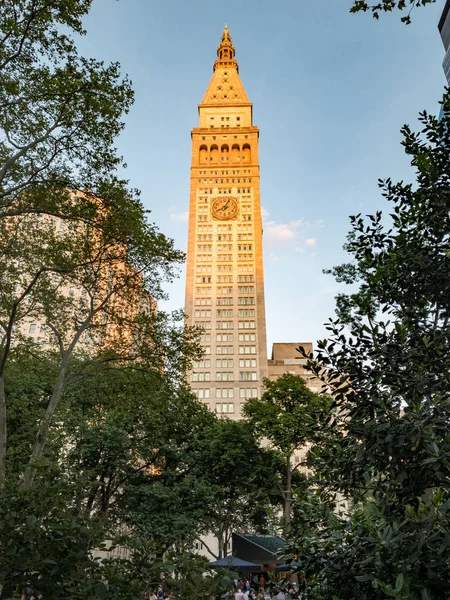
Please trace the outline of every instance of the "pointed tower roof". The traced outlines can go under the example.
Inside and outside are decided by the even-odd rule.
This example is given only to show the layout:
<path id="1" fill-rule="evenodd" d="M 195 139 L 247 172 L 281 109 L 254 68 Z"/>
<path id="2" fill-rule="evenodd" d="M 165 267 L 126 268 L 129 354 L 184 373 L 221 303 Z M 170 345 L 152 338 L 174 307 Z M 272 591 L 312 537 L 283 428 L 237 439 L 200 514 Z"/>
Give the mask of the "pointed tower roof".
<path id="1" fill-rule="evenodd" d="M 239 76 L 239 69 L 237 61 L 235 59 L 235 48 L 227 25 L 225 25 L 220 43 L 217 49 L 217 58 L 214 64 L 213 71 L 213 75 L 200 106 L 208 105 L 239 104 L 250 104 L 248 97 Z"/>

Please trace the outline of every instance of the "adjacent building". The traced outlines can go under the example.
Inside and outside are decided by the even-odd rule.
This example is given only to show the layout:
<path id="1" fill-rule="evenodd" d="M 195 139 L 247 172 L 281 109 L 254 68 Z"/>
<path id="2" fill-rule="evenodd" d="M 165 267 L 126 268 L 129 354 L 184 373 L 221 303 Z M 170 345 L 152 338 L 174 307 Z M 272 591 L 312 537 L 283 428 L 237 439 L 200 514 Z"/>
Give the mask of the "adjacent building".
<path id="1" fill-rule="evenodd" d="M 440 34 L 446 53 L 443 62 L 443 68 L 446 78 L 448 84 L 450 85 L 450 0 L 446 0 L 446 2 L 439 22 L 438 27 Z"/>

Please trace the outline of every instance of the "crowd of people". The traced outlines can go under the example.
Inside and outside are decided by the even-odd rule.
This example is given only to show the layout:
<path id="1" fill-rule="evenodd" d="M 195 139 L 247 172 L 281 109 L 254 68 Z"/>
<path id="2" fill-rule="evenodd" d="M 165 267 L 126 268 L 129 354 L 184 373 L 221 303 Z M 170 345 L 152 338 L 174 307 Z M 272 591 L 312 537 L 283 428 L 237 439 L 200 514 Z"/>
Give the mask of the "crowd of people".
<path id="1" fill-rule="evenodd" d="M 302 600 L 302 594 L 297 583 L 291 581 L 281 587 L 276 583 L 262 575 L 254 575 L 250 580 L 243 578 L 234 580 L 234 584 L 236 591 L 234 595 L 234 600 Z"/>

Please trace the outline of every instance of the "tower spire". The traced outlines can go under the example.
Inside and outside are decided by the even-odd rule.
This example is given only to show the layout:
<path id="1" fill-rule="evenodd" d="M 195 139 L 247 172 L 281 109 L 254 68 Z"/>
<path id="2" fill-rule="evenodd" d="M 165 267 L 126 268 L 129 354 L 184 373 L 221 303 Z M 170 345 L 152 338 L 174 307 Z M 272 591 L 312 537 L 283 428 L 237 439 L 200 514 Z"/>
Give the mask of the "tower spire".
<path id="1" fill-rule="evenodd" d="M 238 71 L 238 65 L 235 59 L 235 48 L 230 35 L 229 29 L 227 24 L 226 24 L 223 31 L 221 41 L 217 49 L 217 59 L 214 65 L 214 70 L 219 67 L 236 68 Z"/>

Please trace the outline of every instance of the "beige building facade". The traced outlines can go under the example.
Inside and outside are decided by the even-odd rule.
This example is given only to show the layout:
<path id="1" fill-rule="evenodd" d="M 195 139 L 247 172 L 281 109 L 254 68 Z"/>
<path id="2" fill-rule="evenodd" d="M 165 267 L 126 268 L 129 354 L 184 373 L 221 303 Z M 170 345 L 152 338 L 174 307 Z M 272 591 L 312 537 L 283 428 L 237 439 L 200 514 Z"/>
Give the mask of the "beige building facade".
<path id="1" fill-rule="evenodd" d="M 295 343 L 287 342 L 273 343 L 271 357 L 268 361 L 268 379 L 274 381 L 284 374 L 289 373 L 301 376 L 310 390 L 314 392 L 322 392 L 322 382 L 310 371 L 306 369 L 307 359 L 303 358 L 297 349 L 302 346 L 304 350 L 309 356 L 313 351 L 313 346 L 311 342 L 299 342 Z"/>
<path id="2" fill-rule="evenodd" d="M 258 156 L 259 129 L 253 125 L 252 107 L 241 81 L 233 43 L 226 26 L 218 49 L 212 78 L 198 110 L 199 124 L 191 131 L 192 143 L 191 176 L 185 310 L 189 324 L 202 328 L 201 342 L 204 350 L 204 359 L 195 363 L 190 378 L 191 386 L 198 398 L 216 413 L 239 419 L 241 407 L 248 398 L 260 396 L 262 379 L 267 376 L 267 359 L 260 188 L 260 172 Z"/>

